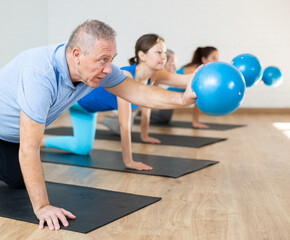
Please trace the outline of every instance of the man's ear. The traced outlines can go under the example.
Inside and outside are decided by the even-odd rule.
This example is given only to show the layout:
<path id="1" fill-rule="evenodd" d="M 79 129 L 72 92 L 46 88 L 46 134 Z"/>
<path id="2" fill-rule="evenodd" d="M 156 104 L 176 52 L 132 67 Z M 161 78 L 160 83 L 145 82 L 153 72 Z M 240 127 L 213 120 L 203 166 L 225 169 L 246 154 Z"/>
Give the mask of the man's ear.
<path id="1" fill-rule="evenodd" d="M 80 57 L 82 53 L 80 49 L 77 47 L 75 47 L 72 52 L 72 55 L 74 60 L 78 65 L 80 62 Z"/>

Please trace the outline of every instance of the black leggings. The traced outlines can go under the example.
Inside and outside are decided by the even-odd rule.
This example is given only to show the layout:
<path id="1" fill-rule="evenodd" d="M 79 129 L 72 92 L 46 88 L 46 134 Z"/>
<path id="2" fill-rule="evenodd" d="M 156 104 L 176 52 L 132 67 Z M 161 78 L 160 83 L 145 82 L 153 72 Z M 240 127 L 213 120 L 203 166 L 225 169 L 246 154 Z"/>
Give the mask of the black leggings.
<path id="1" fill-rule="evenodd" d="M 23 178 L 19 162 L 19 144 L 17 143 L 13 143 L 5 141 L 4 141 L 0 139 L 0 180 L 4 182 L 10 186 L 12 188 L 23 188 L 25 187 Z"/>
<path id="2" fill-rule="evenodd" d="M 168 124 L 171 120 L 173 114 L 173 110 L 172 109 L 166 110 L 160 110 L 152 109 L 151 112 L 150 121 L 160 123 Z"/>

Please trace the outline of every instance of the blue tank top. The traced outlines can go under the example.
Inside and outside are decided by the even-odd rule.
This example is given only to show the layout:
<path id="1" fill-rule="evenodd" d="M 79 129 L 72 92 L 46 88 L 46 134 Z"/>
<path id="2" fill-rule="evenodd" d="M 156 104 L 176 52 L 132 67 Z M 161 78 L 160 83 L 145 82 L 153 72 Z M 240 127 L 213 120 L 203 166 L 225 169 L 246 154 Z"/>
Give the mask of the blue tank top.
<path id="1" fill-rule="evenodd" d="M 83 108 L 89 112 L 94 113 L 94 112 L 107 111 L 117 110 L 118 108 L 117 99 L 116 95 L 113 94 L 109 92 L 102 87 L 98 87 L 92 91 L 77 102 L 83 107 Z M 123 67 L 120 69 L 130 72 L 132 75 L 133 79 L 135 79 L 136 65 L 137 64 L 134 64 L 130 66 Z M 134 109 L 138 107 L 137 105 L 131 104 L 131 108 Z M 150 85 L 150 80 L 149 78 L 147 85 Z"/>
<path id="2" fill-rule="evenodd" d="M 185 67 L 183 67 L 181 68 L 175 72 L 178 74 L 184 74 Z"/>
<path id="3" fill-rule="evenodd" d="M 180 92 L 184 92 L 185 90 L 186 89 L 171 87 L 170 86 L 167 90 Z M 176 71 L 177 74 L 184 74 L 184 72 L 185 68 L 183 67 Z"/>

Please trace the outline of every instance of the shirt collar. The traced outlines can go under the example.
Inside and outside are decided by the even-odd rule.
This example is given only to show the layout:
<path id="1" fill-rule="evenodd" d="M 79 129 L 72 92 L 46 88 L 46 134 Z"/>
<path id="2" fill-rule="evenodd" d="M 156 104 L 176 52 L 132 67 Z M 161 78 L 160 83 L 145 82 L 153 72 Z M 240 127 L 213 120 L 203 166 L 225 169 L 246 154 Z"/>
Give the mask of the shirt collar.
<path id="1" fill-rule="evenodd" d="M 63 44 L 59 44 L 55 50 L 54 56 L 55 68 L 59 74 L 59 78 L 63 79 L 63 80 L 68 87 L 75 89 L 75 87 L 72 82 L 69 72 L 67 62 L 66 55 L 66 51 L 67 43 L 61 43 Z"/>

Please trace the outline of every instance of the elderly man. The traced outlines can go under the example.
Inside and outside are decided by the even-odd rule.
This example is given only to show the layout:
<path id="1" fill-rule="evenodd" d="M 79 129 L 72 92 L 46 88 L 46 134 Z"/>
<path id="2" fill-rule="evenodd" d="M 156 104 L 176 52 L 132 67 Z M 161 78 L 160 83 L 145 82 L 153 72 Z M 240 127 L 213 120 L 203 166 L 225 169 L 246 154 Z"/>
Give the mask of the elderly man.
<path id="1" fill-rule="evenodd" d="M 10 187 L 19 188 L 26 186 L 33 208 L 34 212 L 39 220 L 39 227 L 43 229 L 45 221 L 51 230 L 56 230 L 60 229 L 59 220 L 64 226 L 68 226 L 67 218 L 76 218 L 73 214 L 63 209 L 50 205 L 40 161 L 40 146 L 45 128 L 78 100 L 98 86 L 102 86 L 112 93 L 128 101 L 138 105 L 150 108 L 169 109 L 187 106 L 193 103 L 196 96 L 191 90 L 189 83 L 187 91 L 183 94 L 164 90 L 160 88 L 140 84 L 129 78 L 118 68 L 112 62 L 117 53 L 114 29 L 104 23 L 96 20 L 90 20 L 78 26 L 71 36 L 68 43 L 45 47 L 32 49 L 23 52 L 0 70 L 0 180 L 6 182 Z"/>

